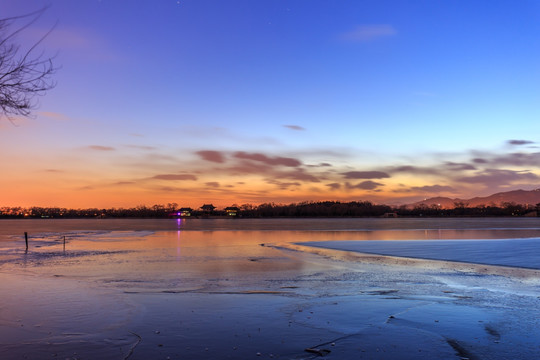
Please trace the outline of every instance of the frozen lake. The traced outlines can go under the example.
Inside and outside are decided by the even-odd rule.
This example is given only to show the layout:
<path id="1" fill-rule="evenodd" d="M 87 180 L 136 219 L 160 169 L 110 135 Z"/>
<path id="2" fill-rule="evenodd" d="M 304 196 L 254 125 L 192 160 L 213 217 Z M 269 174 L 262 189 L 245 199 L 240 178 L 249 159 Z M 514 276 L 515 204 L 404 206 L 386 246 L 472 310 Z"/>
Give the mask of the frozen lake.
<path id="1" fill-rule="evenodd" d="M 359 251 L 405 257 L 486 263 L 495 263 L 504 258 L 512 260 L 505 267 L 532 267 L 540 236 L 539 219 L 303 219 L 73 220 L 0 220 L 0 358 L 124 359 L 312 359 L 320 355 L 305 349 L 322 349 L 327 359 L 356 359 L 362 357 L 384 359 L 457 359 L 461 358 L 518 359 L 536 358 L 540 351 L 540 297 L 540 271 L 522 269 L 515 273 L 477 272 L 478 267 L 442 267 L 430 260 L 411 265 L 404 262 L 349 255 Z M 25 252 L 24 231 L 29 233 L 29 249 Z M 350 250 L 339 254 L 330 248 Z"/>

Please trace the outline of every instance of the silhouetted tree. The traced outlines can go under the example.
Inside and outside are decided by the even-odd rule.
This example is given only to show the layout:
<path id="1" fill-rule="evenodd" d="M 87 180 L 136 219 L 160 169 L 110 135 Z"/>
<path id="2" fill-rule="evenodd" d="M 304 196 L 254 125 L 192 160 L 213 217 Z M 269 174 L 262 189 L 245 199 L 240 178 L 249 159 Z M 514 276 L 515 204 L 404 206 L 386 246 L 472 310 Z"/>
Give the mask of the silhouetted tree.
<path id="1" fill-rule="evenodd" d="M 501 204 L 506 213 L 505 215 L 510 216 L 519 216 L 525 213 L 526 211 L 525 207 L 523 205 L 514 203 L 512 202 L 505 202 Z"/>
<path id="2" fill-rule="evenodd" d="M 37 52 L 37 48 L 44 39 L 48 36 L 52 29 L 26 50 L 15 42 L 15 38 L 22 32 L 38 20 L 46 9 L 44 9 L 25 15 L 0 19 L 0 115 L 10 116 L 15 115 L 29 116 L 35 105 L 34 100 L 35 96 L 41 95 L 55 86 L 50 76 L 55 73 L 56 69 L 53 65 L 51 58 L 47 57 L 42 53 Z M 27 21 L 22 26 L 15 27 L 16 21 Z"/>

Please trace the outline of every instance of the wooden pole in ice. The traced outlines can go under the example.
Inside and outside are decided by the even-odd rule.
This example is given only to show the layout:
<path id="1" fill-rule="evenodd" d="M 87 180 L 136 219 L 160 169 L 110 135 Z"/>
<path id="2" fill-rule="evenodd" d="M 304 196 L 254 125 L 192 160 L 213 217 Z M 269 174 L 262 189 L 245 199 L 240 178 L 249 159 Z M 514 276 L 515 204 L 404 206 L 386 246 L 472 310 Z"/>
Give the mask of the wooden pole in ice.
<path id="1" fill-rule="evenodd" d="M 28 249 L 28 233 L 26 232 L 24 232 L 25 238 L 26 248 L 26 252 Z"/>

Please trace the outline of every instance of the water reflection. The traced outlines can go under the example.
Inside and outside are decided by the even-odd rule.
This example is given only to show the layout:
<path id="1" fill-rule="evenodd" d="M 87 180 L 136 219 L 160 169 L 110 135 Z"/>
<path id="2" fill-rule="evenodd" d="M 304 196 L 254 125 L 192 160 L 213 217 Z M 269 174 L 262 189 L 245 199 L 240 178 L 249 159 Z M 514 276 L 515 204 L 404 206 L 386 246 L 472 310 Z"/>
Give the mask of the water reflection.
<path id="1" fill-rule="evenodd" d="M 189 231 L 226 230 L 269 230 L 278 231 L 282 230 L 301 231 L 351 231 L 384 230 L 411 230 L 466 229 L 520 229 L 539 230 L 539 222 L 537 218 L 404 218 L 391 219 L 371 218 L 339 218 L 333 219 L 323 218 L 320 219 L 177 219 L 35 219 L 0 220 L 0 236 L 21 236 L 25 230 L 30 234 L 48 232 L 64 232 L 85 230 L 122 231 L 140 231 L 144 230 L 155 231 L 177 231 L 180 223 L 182 230 Z"/>
<path id="2" fill-rule="evenodd" d="M 180 260 L 181 254 L 181 244 L 180 240 L 182 223 L 182 219 L 178 217 L 177 222 L 177 229 L 178 227 L 177 234 L 177 260 Z"/>
<path id="3" fill-rule="evenodd" d="M 461 222 L 455 219 L 442 223 L 436 220 L 437 226 L 430 222 L 400 219 L 404 228 L 392 228 L 396 223 L 379 219 L 335 219 L 317 220 L 318 227 L 330 227 L 326 230 L 304 229 L 315 220 L 286 219 L 281 222 L 275 219 L 247 221 L 180 219 L 173 219 L 166 222 L 158 221 L 158 228 L 166 224 L 169 230 L 148 230 L 156 226 L 155 220 L 139 220 L 137 230 L 123 228 L 133 222 L 113 221 L 110 231 L 93 229 L 102 223 L 91 220 L 71 222 L 36 221 L 32 222 L 6 223 L 11 230 L 9 236 L 2 237 L 2 249 L 6 249 L 0 256 L 0 269 L 7 266 L 13 269 L 21 265 L 28 268 L 40 267 L 42 271 L 54 274 L 84 273 L 99 278 L 118 277 L 151 279 L 158 284 L 162 282 L 178 281 L 178 274 L 183 274 L 182 281 L 188 283 L 197 279 L 225 279 L 229 277 L 249 277 L 261 272 L 300 271 L 311 265 L 303 261 L 302 256 L 289 257 L 287 253 L 268 246 L 274 244 L 325 241 L 386 241 L 474 239 L 511 239 L 540 237 L 540 230 L 532 226 L 535 222 L 502 220 L 496 223 L 491 219 L 476 219 L 476 229 L 470 223 L 460 229 Z M 24 255 L 24 233 L 22 225 L 30 234 L 28 254 Z M 282 223 L 286 228 L 297 224 L 297 230 L 271 230 Z M 258 224 L 266 224 L 260 229 L 253 229 Z M 62 240 L 65 235 L 67 241 L 64 249 Z M 376 227 L 372 229 L 355 229 L 369 226 Z M 247 229 L 236 229 L 243 223 Z"/>

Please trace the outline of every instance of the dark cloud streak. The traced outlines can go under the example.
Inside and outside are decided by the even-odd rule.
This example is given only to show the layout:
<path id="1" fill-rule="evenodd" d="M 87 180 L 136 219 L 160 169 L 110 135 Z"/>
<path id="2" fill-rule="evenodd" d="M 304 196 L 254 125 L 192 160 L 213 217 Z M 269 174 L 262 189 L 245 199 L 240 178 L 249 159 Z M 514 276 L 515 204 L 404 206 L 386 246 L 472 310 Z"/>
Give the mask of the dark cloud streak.
<path id="1" fill-rule="evenodd" d="M 296 125 L 282 125 L 286 128 L 290 129 L 291 130 L 300 131 L 304 131 L 307 130 L 303 127 Z"/>
<path id="2" fill-rule="evenodd" d="M 163 180 L 171 181 L 175 181 L 179 180 L 182 181 L 186 180 L 195 181 L 198 179 L 195 175 L 187 174 L 159 174 L 161 175 L 156 175 L 152 177 L 152 179 Z"/>
<path id="3" fill-rule="evenodd" d="M 540 151 L 535 153 L 512 153 L 497 157 L 494 158 L 491 162 L 492 164 L 497 165 L 523 166 L 529 166 L 540 167 Z"/>
<path id="4" fill-rule="evenodd" d="M 339 190 L 341 188 L 341 184 L 339 183 L 331 183 L 324 185 L 328 187 L 332 190 Z"/>
<path id="5" fill-rule="evenodd" d="M 355 189 L 370 190 L 374 190 L 381 186 L 384 186 L 384 184 L 368 180 L 363 182 L 353 185 L 347 182 L 345 185 L 347 189 Z"/>
<path id="6" fill-rule="evenodd" d="M 248 153 L 240 151 L 241 152 L 235 152 L 233 156 L 238 159 L 255 161 L 263 163 L 268 165 L 275 166 L 297 167 L 303 164 L 298 160 L 293 158 L 283 157 L 270 157 L 261 153 Z"/>
<path id="7" fill-rule="evenodd" d="M 91 145 L 87 147 L 92 150 L 103 151 L 112 151 L 117 150 L 114 147 L 98 145 Z"/>
<path id="8" fill-rule="evenodd" d="M 534 144 L 534 142 L 533 141 L 525 140 L 510 140 L 509 139 L 508 144 L 516 146 L 525 145 Z"/>
<path id="9" fill-rule="evenodd" d="M 481 184 L 487 186 L 497 186 L 508 185 L 515 181 L 533 181 L 537 182 L 540 178 L 539 176 L 528 171 L 519 171 L 495 169 L 487 169 L 487 170 L 480 172 L 475 175 L 467 177 L 463 177 L 457 180 L 461 182 L 472 184 Z"/>
<path id="10" fill-rule="evenodd" d="M 475 170 L 478 169 L 474 166 L 470 164 L 462 163 L 446 162 L 445 165 L 449 168 L 453 170 Z"/>
<path id="11" fill-rule="evenodd" d="M 211 162 L 220 163 L 224 163 L 225 159 L 224 155 L 220 152 L 211 150 L 204 150 L 200 151 L 197 151 L 196 154 L 200 156 L 202 159 Z"/>
<path id="12" fill-rule="evenodd" d="M 341 174 L 347 179 L 376 179 L 389 178 L 390 176 L 388 173 L 379 171 L 349 171 L 351 172 L 346 172 Z"/>

